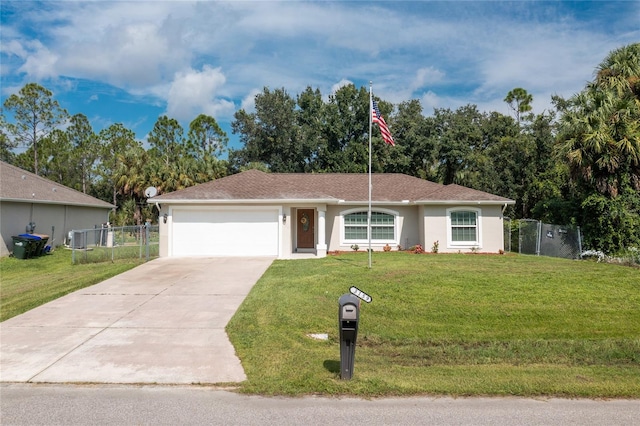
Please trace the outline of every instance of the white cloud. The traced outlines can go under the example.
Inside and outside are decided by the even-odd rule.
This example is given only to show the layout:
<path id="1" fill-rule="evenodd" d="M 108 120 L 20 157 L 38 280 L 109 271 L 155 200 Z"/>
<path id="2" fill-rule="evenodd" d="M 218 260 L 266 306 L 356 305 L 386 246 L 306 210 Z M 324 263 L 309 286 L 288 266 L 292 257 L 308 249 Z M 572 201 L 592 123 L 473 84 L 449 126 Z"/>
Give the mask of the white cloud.
<path id="1" fill-rule="evenodd" d="M 0 52 L 4 53 L 8 55 L 14 55 L 24 59 L 27 57 L 28 53 L 19 41 L 14 39 L 7 42 L 3 42 L 0 46 Z"/>
<path id="2" fill-rule="evenodd" d="M 173 2 L 157 2 L 152 4 L 145 2 L 57 2 L 50 5 L 27 7 L 18 14 L 35 30 L 30 44 L 40 43 L 43 48 L 26 47 L 27 43 L 23 43 L 30 55 L 20 69 L 33 79 L 53 78 L 63 76 L 101 81 L 127 90 L 138 89 L 169 81 L 175 72 L 189 65 L 191 54 L 189 46 L 183 43 L 186 23 L 176 19 L 187 5 Z M 24 34 L 19 37 L 23 40 L 30 36 Z M 11 49 L 18 54 L 19 50 Z"/>
<path id="3" fill-rule="evenodd" d="M 66 52 L 65 59 L 60 65 L 60 72 L 75 75 L 86 78 L 98 78 L 118 87 L 127 88 L 137 88 L 165 81 L 187 62 L 184 57 L 184 53 L 171 48 L 171 42 L 163 35 L 158 33 L 158 28 L 153 22 L 133 25 L 113 27 L 103 34 L 103 39 L 97 43 L 91 42 L 82 42 L 75 44 L 73 48 Z"/>
<path id="4" fill-rule="evenodd" d="M 415 90 L 423 87 L 427 84 L 431 84 L 441 82 L 445 75 L 445 72 L 439 70 L 432 66 L 425 68 L 421 68 L 416 71 L 416 74 L 411 86 Z"/>
<path id="5" fill-rule="evenodd" d="M 219 88 L 224 85 L 226 79 L 220 68 L 215 68 L 205 65 L 201 71 L 190 69 L 176 73 L 167 95 L 167 115 L 180 120 L 191 120 L 200 114 L 204 114 L 216 117 L 230 117 L 235 109 L 233 102 L 216 97 Z"/>
<path id="6" fill-rule="evenodd" d="M 342 79 L 337 83 L 331 86 L 330 94 L 334 94 L 341 88 L 348 85 L 353 84 L 353 82 L 347 79 Z"/>
<path id="7" fill-rule="evenodd" d="M 534 95 L 534 107 L 548 105 L 550 92 L 568 96 L 581 89 L 592 76 L 593 69 L 609 50 L 640 38 L 635 21 L 639 2 L 623 2 L 606 10 L 617 14 L 599 16 L 605 2 L 591 4 L 594 16 L 587 16 L 576 4 L 527 2 L 224 2 L 215 1 L 195 2 L 169 1 L 61 2 L 48 3 L 8 2 L 21 13 L 3 24 L 1 51 L 11 64 L 2 64 L 3 88 L 16 85 L 16 69 L 25 74 L 24 80 L 54 79 L 59 76 L 112 85 L 165 110 L 171 116 L 190 120 L 200 113 L 231 118 L 236 108 L 234 102 L 247 111 L 253 111 L 254 97 L 265 86 L 273 89 L 283 87 L 293 97 L 308 85 L 320 88 L 326 97 L 345 84 L 367 85 L 372 79 L 376 95 L 395 104 L 413 98 L 420 98 L 426 115 L 436 108 L 454 108 L 471 103 L 509 113 L 502 99 L 513 87 L 523 87 Z M 620 7 L 636 11 L 620 21 Z M 608 22 L 615 22 L 616 30 L 601 28 Z M 6 83 L 5 76 L 14 78 Z"/>
<path id="8" fill-rule="evenodd" d="M 262 90 L 255 88 L 250 91 L 248 95 L 245 96 L 242 100 L 240 108 L 244 110 L 249 113 L 251 113 L 255 112 L 255 97 L 262 92 Z"/>
<path id="9" fill-rule="evenodd" d="M 19 67 L 18 71 L 23 72 L 35 79 L 40 80 L 48 78 L 57 77 L 56 66 L 59 59 L 58 55 L 52 52 L 45 46 L 37 40 L 25 44 L 21 47 L 26 47 L 26 49 L 22 51 L 23 55 L 24 63 Z"/>
<path id="10" fill-rule="evenodd" d="M 437 96 L 434 92 L 430 91 L 423 94 L 420 99 L 421 104 L 423 108 L 423 115 L 431 115 L 434 109 L 438 108 L 442 108 L 443 103 L 442 99 Z"/>
<path id="11" fill-rule="evenodd" d="M 529 91 L 539 91 L 568 90 L 573 91 L 584 86 L 584 83 L 592 78 L 594 69 L 611 48 L 597 36 L 579 31 L 567 33 L 566 29 L 551 26 L 521 27 L 516 30 L 506 31 L 504 39 L 496 48 L 485 52 L 479 66 L 481 82 L 474 94 L 480 96 L 505 96 L 508 91 L 515 87 L 522 87 Z M 516 36 L 519 31 L 529 34 L 527 38 Z"/>

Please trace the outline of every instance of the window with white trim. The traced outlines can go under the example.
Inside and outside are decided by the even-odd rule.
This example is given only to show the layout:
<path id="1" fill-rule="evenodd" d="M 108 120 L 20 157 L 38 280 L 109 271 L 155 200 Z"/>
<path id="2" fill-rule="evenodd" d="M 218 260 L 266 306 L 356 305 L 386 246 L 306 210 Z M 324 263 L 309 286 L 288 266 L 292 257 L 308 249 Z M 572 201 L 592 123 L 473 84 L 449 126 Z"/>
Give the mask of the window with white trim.
<path id="1" fill-rule="evenodd" d="M 377 242 L 395 242 L 396 238 L 396 215 L 384 212 L 371 212 L 371 240 Z M 345 242 L 357 241 L 360 242 L 368 240 L 367 223 L 368 211 L 357 211 L 343 215 L 343 238 Z"/>
<path id="2" fill-rule="evenodd" d="M 480 246 L 480 209 L 468 208 L 447 209 L 449 245 L 454 246 Z"/>

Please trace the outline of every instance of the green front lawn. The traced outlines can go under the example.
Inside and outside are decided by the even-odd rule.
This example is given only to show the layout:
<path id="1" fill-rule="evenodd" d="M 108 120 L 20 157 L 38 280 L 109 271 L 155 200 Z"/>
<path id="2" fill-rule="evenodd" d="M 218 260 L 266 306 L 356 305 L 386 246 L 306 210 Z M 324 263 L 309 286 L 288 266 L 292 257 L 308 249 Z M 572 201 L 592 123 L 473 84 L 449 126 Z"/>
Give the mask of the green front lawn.
<path id="1" fill-rule="evenodd" d="M 0 322 L 8 319 L 69 293 L 97 283 L 130 269 L 144 262 L 145 259 L 126 259 L 109 262 L 72 265 L 71 250 L 57 249 L 51 254 L 28 259 L 18 259 L 11 257 L 0 258 Z"/>
<path id="2" fill-rule="evenodd" d="M 369 270 L 367 253 L 349 253 L 317 260 L 276 261 L 256 285 L 226 329 L 249 378 L 241 387 L 242 392 L 291 395 L 312 394 L 349 394 L 365 396 L 429 394 L 466 395 L 549 395 L 569 397 L 640 397 L 640 269 L 621 266 L 534 256 L 453 254 L 421 255 L 394 252 L 374 254 L 373 268 Z M 340 380 L 340 362 L 337 313 L 339 296 L 348 292 L 349 286 L 355 286 L 373 296 L 372 304 L 362 303 L 353 380 Z M 316 340 L 308 334 L 328 333 L 329 341 Z"/>

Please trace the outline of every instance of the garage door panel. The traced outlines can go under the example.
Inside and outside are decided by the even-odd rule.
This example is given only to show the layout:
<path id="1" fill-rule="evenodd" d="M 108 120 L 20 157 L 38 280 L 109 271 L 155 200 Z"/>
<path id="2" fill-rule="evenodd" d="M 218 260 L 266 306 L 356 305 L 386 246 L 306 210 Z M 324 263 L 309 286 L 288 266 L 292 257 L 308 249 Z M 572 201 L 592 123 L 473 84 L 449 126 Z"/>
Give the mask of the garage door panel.
<path id="1" fill-rule="evenodd" d="M 252 255 L 277 256 L 279 243 L 278 226 L 278 210 L 204 210 L 174 210 L 172 220 L 172 247 L 174 256 L 248 256 Z"/>

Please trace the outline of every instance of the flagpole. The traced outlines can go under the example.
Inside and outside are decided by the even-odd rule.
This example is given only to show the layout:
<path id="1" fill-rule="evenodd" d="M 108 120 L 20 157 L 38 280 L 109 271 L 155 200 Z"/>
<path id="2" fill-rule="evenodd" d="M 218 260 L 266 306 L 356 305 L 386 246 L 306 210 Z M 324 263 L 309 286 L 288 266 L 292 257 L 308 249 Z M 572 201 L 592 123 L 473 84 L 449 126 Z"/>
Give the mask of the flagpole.
<path id="1" fill-rule="evenodd" d="M 372 113 L 373 109 L 372 94 L 372 81 L 370 81 L 369 118 L 369 171 L 368 184 L 369 186 L 367 226 L 368 234 L 368 265 L 370 270 L 372 267 L 372 257 L 371 236 L 372 194 L 372 179 L 371 175 L 372 163 Z"/>

